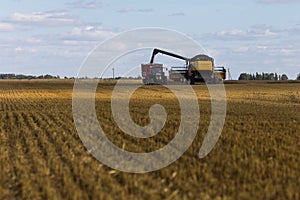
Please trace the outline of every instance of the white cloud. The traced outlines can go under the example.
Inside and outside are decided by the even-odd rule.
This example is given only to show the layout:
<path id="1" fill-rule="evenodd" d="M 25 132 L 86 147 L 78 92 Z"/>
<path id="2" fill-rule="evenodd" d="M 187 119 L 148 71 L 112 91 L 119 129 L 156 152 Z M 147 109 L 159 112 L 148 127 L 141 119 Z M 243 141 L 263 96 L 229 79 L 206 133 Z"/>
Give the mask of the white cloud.
<path id="1" fill-rule="evenodd" d="M 20 47 L 16 47 L 15 50 L 15 52 L 19 53 L 20 52 L 24 51 L 24 49 Z"/>
<path id="2" fill-rule="evenodd" d="M 94 9 L 101 8 L 105 6 L 102 2 L 96 1 L 92 1 L 76 0 L 78 1 L 68 2 L 67 1 L 66 5 L 71 7 L 73 8 L 90 9 Z"/>
<path id="3" fill-rule="evenodd" d="M 101 40 L 106 39 L 115 35 L 115 32 L 111 30 L 103 28 L 104 27 L 99 26 L 95 26 L 87 25 L 89 26 L 81 27 L 76 27 L 72 29 L 69 36 L 66 37 L 68 37 L 79 40 L 97 40 L 97 41 Z"/>
<path id="4" fill-rule="evenodd" d="M 96 28 L 92 26 L 86 26 L 84 29 L 84 30 L 89 31 L 94 30 Z"/>
<path id="5" fill-rule="evenodd" d="M 207 36 L 213 39 L 230 40 L 242 41 L 240 40 L 246 41 L 250 41 L 258 39 L 281 39 L 286 38 L 286 39 L 296 35 L 296 36 L 300 34 L 300 25 L 298 24 L 279 29 L 279 28 L 276 29 L 269 25 L 263 24 L 258 24 L 253 26 L 252 26 L 248 29 L 241 29 L 223 30 L 215 33 L 209 34 L 211 35 Z"/>
<path id="6" fill-rule="evenodd" d="M 148 8 L 144 9 L 139 9 L 136 11 L 144 13 L 149 13 L 155 11 L 151 8 Z"/>
<path id="7" fill-rule="evenodd" d="M 219 54 L 213 55 L 217 64 L 222 63 L 226 67 L 230 67 L 233 77 L 238 77 L 239 73 L 245 71 L 250 73 L 271 71 L 274 72 L 276 67 L 278 72 L 283 73 L 287 73 L 289 77 L 293 78 L 299 69 L 300 63 L 298 58 L 300 54 L 300 46 L 299 39 L 300 27 L 299 25 L 289 26 L 285 28 L 275 28 L 269 25 L 259 24 L 250 27 L 247 29 L 236 29 L 219 31 L 219 32 L 201 37 L 200 40 L 204 41 L 208 40 L 206 46 L 210 49 L 215 49 Z"/>
<path id="8" fill-rule="evenodd" d="M 25 41 L 28 45 L 29 44 L 33 45 L 34 43 L 34 45 L 42 43 L 42 40 L 40 38 L 30 37 L 31 38 L 26 38 Z"/>
<path id="9" fill-rule="evenodd" d="M 274 32 L 273 32 L 268 29 L 266 29 L 264 35 L 264 36 L 269 37 L 275 36 L 278 34 Z"/>
<path id="10" fill-rule="evenodd" d="M 169 16 L 183 16 L 187 15 L 183 12 L 177 12 L 169 14 Z"/>
<path id="11" fill-rule="evenodd" d="M 129 7 L 127 8 L 123 8 L 116 11 L 119 13 L 131 13 L 135 12 L 142 13 L 150 13 L 154 11 L 152 8 L 147 8 L 137 9 Z"/>
<path id="12" fill-rule="evenodd" d="M 233 36 L 242 37 L 247 36 L 247 31 L 239 30 L 235 29 L 233 30 L 224 30 L 216 33 L 217 36 L 225 37 L 229 37 Z"/>
<path id="13" fill-rule="evenodd" d="M 248 52 L 250 48 L 247 46 L 244 46 L 236 48 L 236 52 L 239 53 L 244 53 Z"/>
<path id="14" fill-rule="evenodd" d="M 211 57 L 215 57 L 219 55 L 220 53 L 218 50 L 214 49 L 207 49 L 206 51 L 208 55 L 213 56 Z"/>
<path id="15" fill-rule="evenodd" d="M 267 52 L 269 55 L 283 57 L 283 56 L 287 57 L 294 56 L 298 56 L 300 52 L 299 48 L 296 48 L 296 46 L 292 47 L 286 46 L 278 46 L 276 47 L 277 46 L 270 48 Z"/>
<path id="16" fill-rule="evenodd" d="M 250 28 L 252 29 L 246 30 L 236 29 L 230 30 L 226 30 L 220 31 L 214 34 L 213 34 L 215 38 L 219 39 L 223 39 L 242 40 L 246 40 L 251 39 L 249 40 L 260 38 L 273 38 L 279 35 L 278 34 L 278 33 L 270 29 L 272 28 L 267 28 L 267 26 L 254 26 Z"/>
<path id="17" fill-rule="evenodd" d="M 289 33 L 295 33 L 299 34 L 300 32 L 300 25 L 299 24 L 297 25 L 290 26 L 283 30 Z"/>
<path id="18" fill-rule="evenodd" d="M 62 26 L 75 25 L 80 23 L 79 19 L 75 16 L 71 16 L 63 12 L 34 12 L 29 14 L 27 13 L 20 13 L 16 12 L 11 15 L 9 19 L 10 22 L 26 25 L 33 25 L 54 26 Z"/>
<path id="19" fill-rule="evenodd" d="M 256 46 L 256 49 L 265 50 L 269 47 L 266 46 Z"/>
<path id="20" fill-rule="evenodd" d="M 15 29 L 15 28 L 12 24 L 6 23 L 1 23 L 0 21 L 0 32 L 5 32 L 14 31 Z"/>
<path id="21" fill-rule="evenodd" d="M 135 9 L 131 8 L 124 8 L 117 10 L 117 12 L 122 13 L 136 12 L 135 11 Z"/>

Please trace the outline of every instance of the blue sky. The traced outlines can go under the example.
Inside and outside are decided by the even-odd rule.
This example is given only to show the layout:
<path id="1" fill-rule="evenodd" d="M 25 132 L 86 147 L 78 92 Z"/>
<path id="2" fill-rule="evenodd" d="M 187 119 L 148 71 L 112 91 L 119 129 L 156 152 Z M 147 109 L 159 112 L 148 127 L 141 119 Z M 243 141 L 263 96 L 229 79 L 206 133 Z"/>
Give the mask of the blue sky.
<path id="1" fill-rule="evenodd" d="M 87 56 L 99 43 L 124 31 L 136 28 L 147 27 L 159 27 L 171 29 L 184 33 L 196 40 L 207 50 L 208 54 L 214 57 L 217 65 L 223 65 L 230 68 L 233 78 L 237 78 L 241 72 L 272 72 L 285 73 L 293 80 L 300 71 L 300 0 L 252 0 L 236 1 L 232 0 L 198 1 L 194 0 L 186 1 L 160 1 L 154 0 L 150 1 L 132 0 L 125 1 L 85 0 L 55 0 L 51 1 L 37 0 L 2 0 L 0 4 L 0 73 L 49 74 L 64 76 L 75 76 L 82 63 Z"/>

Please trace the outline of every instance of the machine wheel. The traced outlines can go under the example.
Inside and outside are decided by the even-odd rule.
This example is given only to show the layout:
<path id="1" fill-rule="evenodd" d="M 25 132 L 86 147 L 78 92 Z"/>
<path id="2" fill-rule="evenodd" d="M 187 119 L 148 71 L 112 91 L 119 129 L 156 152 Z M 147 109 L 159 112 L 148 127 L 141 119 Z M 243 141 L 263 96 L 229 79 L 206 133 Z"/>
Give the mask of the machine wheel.
<path id="1" fill-rule="evenodd" d="M 192 85 L 196 84 L 195 83 L 195 80 L 192 78 L 188 79 L 187 80 L 187 84 Z"/>
<path id="2" fill-rule="evenodd" d="M 190 81 L 190 85 L 194 85 L 195 84 L 195 80 L 194 77 L 191 77 Z"/>
<path id="3" fill-rule="evenodd" d="M 190 84 L 190 79 L 187 79 L 186 82 L 189 86 Z"/>
<path id="4" fill-rule="evenodd" d="M 164 84 L 167 85 L 168 83 L 167 77 L 165 77 L 164 80 Z"/>

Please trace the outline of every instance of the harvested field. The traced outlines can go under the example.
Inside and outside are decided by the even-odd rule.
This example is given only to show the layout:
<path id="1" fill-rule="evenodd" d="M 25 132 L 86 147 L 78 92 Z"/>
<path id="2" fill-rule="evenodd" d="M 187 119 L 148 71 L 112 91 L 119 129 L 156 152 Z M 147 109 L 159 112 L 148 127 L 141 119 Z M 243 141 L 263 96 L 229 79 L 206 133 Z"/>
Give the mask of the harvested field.
<path id="1" fill-rule="evenodd" d="M 300 83 L 278 84 L 231 84 L 225 85 L 227 93 L 227 115 L 224 128 L 217 144 L 209 155 L 203 159 L 198 159 L 198 153 L 210 121 L 210 98 L 205 84 L 192 86 L 198 97 L 201 114 L 200 127 L 193 143 L 186 153 L 178 160 L 169 166 L 158 171 L 142 174 L 133 174 L 116 171 L 100 163 L 86 151 L 76 131 L 72 113 L 72 100 L 73 80 L 61 80 L 43 81 L 0 81 L 0 153 L 0 199 L 251 199 L 300 199 L 299 187 L 300 179 Z M 130 104 L 131 116 L 136 123 L 142 125 L 149 123 L 148 111 L 150 106 L 158 103 L 164 106 L 168 114 L 167 122 L 160 133 L 150 139 L 139 139 L 123 134 L 113 120 L 110 107 L 113 82 L 100 82 L 96 97 L 96 108 L 99 121 L 108 138 L 121 148 L 134 152 L 150 152 L 163 147 L 173 138 L 180 124 L 180 112 L 178 100 L 168 89 L 161 86 L 143 86 L 133 94 Z"/>

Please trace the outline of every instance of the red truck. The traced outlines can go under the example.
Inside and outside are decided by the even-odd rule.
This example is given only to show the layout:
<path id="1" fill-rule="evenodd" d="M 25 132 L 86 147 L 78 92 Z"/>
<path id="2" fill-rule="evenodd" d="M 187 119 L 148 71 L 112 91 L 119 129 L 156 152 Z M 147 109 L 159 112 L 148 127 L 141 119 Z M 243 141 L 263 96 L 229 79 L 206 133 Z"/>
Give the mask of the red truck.
<path id="1" fill-rule="evenodd" d="M 142 64 L 141 66 L 142 72 L 143 84 L 149 85 L 152 84 L 167 84 L 167 77 L 165 76 L 164 69 L 162 64 L 156 64 L 152 63 L 150 64 Z"/>

